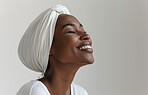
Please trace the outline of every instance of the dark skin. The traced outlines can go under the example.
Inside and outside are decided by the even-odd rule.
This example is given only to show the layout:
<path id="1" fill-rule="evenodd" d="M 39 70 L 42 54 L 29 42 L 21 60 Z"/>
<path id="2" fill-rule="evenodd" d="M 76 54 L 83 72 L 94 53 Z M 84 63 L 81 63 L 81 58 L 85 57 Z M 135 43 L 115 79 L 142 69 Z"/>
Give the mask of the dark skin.
<path id="1" fill-rule="evenodd" d="M 71 95 L 70 86 L 73 80 L 75 75 L 79 68 L 83 66 L 88 64 L 92 64 L 94 61 L 93 54 L 89 52 L 80 51 L 78 48 L 82 43 L 88 41 L 92 46 L 92 41 L 90 38 L 90 37 L 85 31 L 80 23 L 75 17 L 70 15 L 63 14 L 59 16 L 56 24 L 54 37 L 52 45 L 50 52 L 49 58 L 50 60 L 47 69 L 43 78 L 39 79 L 38 80 L 42 82 L 47 88 L 49 91 L 51 95 Z"/>

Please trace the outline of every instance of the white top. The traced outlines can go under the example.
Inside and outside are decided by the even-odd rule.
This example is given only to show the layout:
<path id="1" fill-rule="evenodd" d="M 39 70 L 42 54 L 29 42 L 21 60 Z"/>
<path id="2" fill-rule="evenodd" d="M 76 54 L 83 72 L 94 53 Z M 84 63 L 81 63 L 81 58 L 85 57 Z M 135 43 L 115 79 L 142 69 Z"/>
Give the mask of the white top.
<path id="1" fill-rule="evenodd" d="M 17 93 L 16 95 L 51 95 L 45 85 L 41 82 L 37 80 L 33 80 L 23 85 Z M 78 85 L 74 83 L 72 83 L 71 86 L 71 95 L 88 95 L 87 91 L 85 89 Z"/>

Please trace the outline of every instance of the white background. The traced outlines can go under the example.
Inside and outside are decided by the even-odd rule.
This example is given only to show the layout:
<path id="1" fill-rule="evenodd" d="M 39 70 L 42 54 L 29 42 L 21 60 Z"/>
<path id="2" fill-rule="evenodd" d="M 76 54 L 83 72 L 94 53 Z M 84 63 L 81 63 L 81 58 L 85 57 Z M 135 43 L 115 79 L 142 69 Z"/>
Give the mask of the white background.
<path id="1" fill-rule="evenodd" d="M 71 13 L 78 18 L 83 25 L 87 32 L 90 34 L 93 41 L 94 54 L 95 60 L 94 64 L 85 66 L 80 69 L 77 73 L 74 80 L 75 82 L 83 87 L 88 91 L 89 95 L 148 95 L 148 0 L 0 0 L 0 60 L 0 76 L 0 95 L 15 95 L 16 93 L 22 85 L 31 80 L 37 79 L 40 74 L 32 71 L 25 67 L 21 62 L 18 57 L 17 52 L 18 45 L 21 38 L 28 26 L 41 12 L 50 7 L 60 3 L 68 7 Z"/>

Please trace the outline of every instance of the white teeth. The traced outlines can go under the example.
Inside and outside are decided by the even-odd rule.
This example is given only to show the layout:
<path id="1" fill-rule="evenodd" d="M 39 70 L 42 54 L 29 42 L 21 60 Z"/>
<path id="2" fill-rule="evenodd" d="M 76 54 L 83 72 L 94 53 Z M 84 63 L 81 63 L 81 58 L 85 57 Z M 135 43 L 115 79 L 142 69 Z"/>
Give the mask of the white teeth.
<path id="1" fill-rule="evenodd" d="M 84 49 L 88 49 L 92 47 L 89 45 L 84 45 L 86 46 L 82 46 L 81 45 L 80 50 Z"/>

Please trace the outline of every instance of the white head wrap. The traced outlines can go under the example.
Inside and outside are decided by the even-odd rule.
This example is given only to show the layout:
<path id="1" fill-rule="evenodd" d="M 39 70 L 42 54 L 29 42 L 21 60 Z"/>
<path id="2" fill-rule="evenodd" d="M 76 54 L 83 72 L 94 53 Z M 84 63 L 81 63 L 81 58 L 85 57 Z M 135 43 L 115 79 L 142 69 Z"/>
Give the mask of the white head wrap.
<path id="1" fill-rule="evenodd" d="M 23 64 L 30 69 L 34 71 L 45 73 L 48 64 L 50 48 L 51 47 L 54 34 L 55 27 L 57 19 L 60 14 L 70 14 L 67 8 L 64 6 L 60 4 L 57 5 L 48 9 L 43 12 L 31 23 L 26 31 L 23 36 L 19 44 L 18 49 L 18 55 Z"/>

